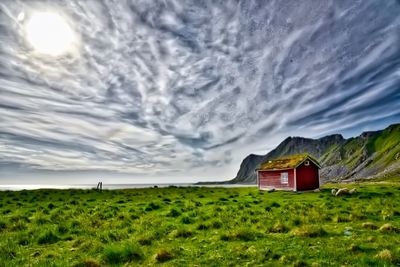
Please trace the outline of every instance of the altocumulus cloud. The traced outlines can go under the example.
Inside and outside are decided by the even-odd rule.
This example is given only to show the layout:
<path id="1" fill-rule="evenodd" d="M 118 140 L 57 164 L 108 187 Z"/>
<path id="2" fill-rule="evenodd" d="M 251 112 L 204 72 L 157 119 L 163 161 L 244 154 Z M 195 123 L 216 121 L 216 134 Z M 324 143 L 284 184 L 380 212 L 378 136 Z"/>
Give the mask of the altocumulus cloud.
<path id="1" fill-rule="evenodd" d="M 272 147 L 288 134 L 316 137 L 325 134 L 371 126 L 380 121 L 395 120 L 400 117 L 400 4 L 396 0 L 379 1 L 310 1 L 118 1 L 23 1 L 3 0 L 0 4 L 0 168 L 10 170 L 29 170 L 61 172 L 74 171 L 105 171 L 114 173 L 196 177 L 201 180 L 232 177 L 241 158 L 256 149 Z M 17 18 L 22 11 L 27 18 L 37 10 L 55 10 L 64 16 L 78 37 L 75 51 L 56 58 L 36 55 L 24 39 L 24 21 Z"/>

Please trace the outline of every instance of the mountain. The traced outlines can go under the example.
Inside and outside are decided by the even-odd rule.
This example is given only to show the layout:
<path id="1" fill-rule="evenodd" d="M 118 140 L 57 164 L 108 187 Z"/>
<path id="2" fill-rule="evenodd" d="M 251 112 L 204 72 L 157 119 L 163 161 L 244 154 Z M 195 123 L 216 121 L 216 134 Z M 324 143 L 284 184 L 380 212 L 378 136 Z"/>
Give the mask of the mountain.
<path id="1" fill-rule="evenodd" d="M 279 144 L 276 148 L 265 155 L 257 155 L 251 154 L 244 159 L 236 176 L 236 177 L 228 183 L 256 183 L 256 176 L 255 169 L 257 165 L 268 160 L 289 155 L 303 153 L 308 153 L 319 160 L 322 167 L 320 171 L 320 176 L 322 181 L 353 180 L 377 177 L 394 174 L 400 174 L 400 124 L 394 124 L 383 130 L 363 133 L 357 137 L 346 139 L 340 134 L 336 134 L 323 137 L 319 139 L 312 139 L 300 137 L 289 137 Z"/>

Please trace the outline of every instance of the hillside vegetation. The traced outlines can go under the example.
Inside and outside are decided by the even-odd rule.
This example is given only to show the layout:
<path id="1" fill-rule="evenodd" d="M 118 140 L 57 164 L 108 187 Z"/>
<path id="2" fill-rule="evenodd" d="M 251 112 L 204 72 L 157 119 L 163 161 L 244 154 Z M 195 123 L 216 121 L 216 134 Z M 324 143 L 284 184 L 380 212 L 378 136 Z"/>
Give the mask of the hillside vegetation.
<path id="1" fill-rule="evenodd" d="M 383 130 L 372 132 L 364 132 L 360 136 L 353 138 L 345 139 L 340 135 L 332 135 L 317 139 L 312 139 L 300 137 L 289 137 L 285 140 L 269 153 L 265 155 L 250 155 L 243 160 L 236 176 L 230 183 L 256 183 L 256 177 L 255 170 L 258 165 L 268 160 L 290 155 L 308 153 L 319 160 L 322 167 L 320 174 L 323 181 L 357 180 L 371 178 L 400 175 L 400 124 L 394 124 Z"/>
<path id="2" fill-rule="evenodd" d="M 92 190 L 43 190 L 12 192 L 0 192 L 0 266 L 152 266 L 156 264 L 160 266 L 375 266 L 397 266 L 400 262 L 400 187 L 398 178 L 393 178 L 390 182 L 350 185 L 358 188 L 358 193 L 350 196 L 338 197 L 331 196 L 329 184 L 320 193 L 260 192 L 255 188 L 168 188 L 120 190 L 99 192 Z"/>

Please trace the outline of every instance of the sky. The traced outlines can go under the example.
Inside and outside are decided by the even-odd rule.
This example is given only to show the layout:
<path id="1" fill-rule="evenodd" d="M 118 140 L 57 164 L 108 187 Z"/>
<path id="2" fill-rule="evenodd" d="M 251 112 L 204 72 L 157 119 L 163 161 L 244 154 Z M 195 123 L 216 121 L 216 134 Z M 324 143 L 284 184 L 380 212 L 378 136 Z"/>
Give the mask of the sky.
<path id="1" fill-rule="evenodd" d="M 381 129 L 400 120 L 400 0 L 355 0 L 217 1 L 87 0 L 29 1 L 1 0 L 0 5 L 0 184 L 35 183 L 94 183 L 100 180 L 107 183 L 158 183 L 226 180 L 234 177 L 243 158 L 251 153 L 265 154 L 288 136 L 300 136 L 314 138 L 340 132 L 346 137 L 355 136 L 364 131 Z"/>

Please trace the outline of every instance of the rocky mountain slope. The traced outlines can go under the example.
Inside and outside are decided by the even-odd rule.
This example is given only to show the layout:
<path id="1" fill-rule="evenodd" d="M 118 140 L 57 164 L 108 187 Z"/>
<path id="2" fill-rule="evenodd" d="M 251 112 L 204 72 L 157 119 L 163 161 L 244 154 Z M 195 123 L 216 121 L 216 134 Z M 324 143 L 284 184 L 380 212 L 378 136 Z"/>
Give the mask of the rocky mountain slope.
<path id="1" fill-rule="evenodd" d="M 394 124 L 383 130 L 371 132 L 365 132 L 357 137 L 346 139 L 341 135 L 337 134 L 328 136 L 318 139 L 313 139 L 298 137 L 288 137 L 273 150 L 265 155 L 256 155 L 252 154 L 243 159 L 236 177 L 228 183 L 256 183 L 256 178 L 255 169 L 257 165 L 267 160 L 298 153 L 308 153 L 318 159 L 322 167 L 320 174 L 322 181 L 341 180 L 354 180 L 367 178 L 380 177 L 387 175 L 400 174 L 400 124 Z"/>

